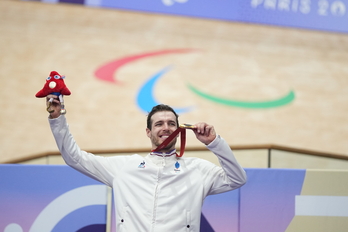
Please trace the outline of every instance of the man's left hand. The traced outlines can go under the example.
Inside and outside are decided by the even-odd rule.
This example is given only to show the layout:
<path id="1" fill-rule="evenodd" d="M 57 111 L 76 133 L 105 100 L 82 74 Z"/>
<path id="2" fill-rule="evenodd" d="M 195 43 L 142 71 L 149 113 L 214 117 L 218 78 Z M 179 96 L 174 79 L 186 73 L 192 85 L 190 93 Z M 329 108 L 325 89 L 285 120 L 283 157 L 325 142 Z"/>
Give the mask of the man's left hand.
<path id="1" fill-rule="evenodd" d="M 210 144 L 216 137 L 216 133 L 214 128 L 213 126 L 203 122 L 201 122 L 194 125 L 195 127 L 193 130 L 198 140 L 205 144 L 206 145 Z"/>

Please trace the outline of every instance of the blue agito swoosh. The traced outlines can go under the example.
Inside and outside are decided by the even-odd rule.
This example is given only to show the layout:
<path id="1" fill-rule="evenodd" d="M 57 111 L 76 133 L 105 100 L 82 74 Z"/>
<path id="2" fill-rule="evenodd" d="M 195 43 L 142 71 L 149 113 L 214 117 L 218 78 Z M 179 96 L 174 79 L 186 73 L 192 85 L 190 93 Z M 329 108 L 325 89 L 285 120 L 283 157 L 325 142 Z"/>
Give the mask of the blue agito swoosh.
<path id="1" fill-rule="evenodd" d="M 151 77 L 141 88 L 137 96 L 137 103 L 141 110 L 147 113 L 151 111 L 152 107 L 156 106 L 156 105 L 160 104 L 159 102 L 155 100 L 154 93 L 154 88 L 156 83 L 164 74 L 170 70 L 170 68 L 166 67 Z M 193 107 L 185 107 L 181 108 L 172 108 L 178 113 L 182 113 L 190 111 Z"/>

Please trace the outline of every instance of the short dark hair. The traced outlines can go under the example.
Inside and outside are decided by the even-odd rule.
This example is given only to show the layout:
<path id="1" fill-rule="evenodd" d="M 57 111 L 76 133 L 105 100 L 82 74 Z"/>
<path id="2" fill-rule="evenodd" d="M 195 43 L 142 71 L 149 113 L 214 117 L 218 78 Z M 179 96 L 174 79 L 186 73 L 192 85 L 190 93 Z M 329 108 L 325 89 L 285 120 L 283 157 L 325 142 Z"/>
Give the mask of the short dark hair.
<path id="1" fill-rule="evenodd" d="M 173 108 L 167 105 L 163 104 L 159 104 L 159 105 L 153 107 L 152 109 L 147 116 L 147 128 L 151 130 L 152 121 L 151 118 L 155 113 L 163 111 L 168 111 L 173 112 L 174 116 L 175 114 L 177 126 L 179 126 L 178 121 L 178 117 L 179 117 L 177 113 L 175 112 Z"/>

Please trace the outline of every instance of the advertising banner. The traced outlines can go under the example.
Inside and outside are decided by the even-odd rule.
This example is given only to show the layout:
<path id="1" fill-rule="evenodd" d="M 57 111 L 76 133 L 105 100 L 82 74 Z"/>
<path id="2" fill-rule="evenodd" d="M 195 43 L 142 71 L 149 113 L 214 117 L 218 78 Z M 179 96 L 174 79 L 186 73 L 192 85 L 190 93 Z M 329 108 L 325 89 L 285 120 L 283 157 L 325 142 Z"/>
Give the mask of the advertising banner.
<path id="1" fill-rule="evenodd" d="M 146 1 L 130 0 L 43 0 L 41 1 L 54 3 L 57 2 L 85 4 L 91 6 L 122 9 L 166 14 L 170 14 L 223 20 L 262 24 L 267 24 L 279 26 L 318 30 L 348 33 L 348 0 L 219 0 L 215 1 L 207 0 L 148 0 Z"/>
<path id="2" fill-rule="evenodd" d="M 85 176 L 66 166 L 10 165 L 0 165 L 0 232 L 54 232 L 71 231 L 86 232 L 90 231 L 99 232 L 105 232 L 106 222 L 107 187 L 99 182 Z"/>
<path id="3" fill-rule="evenodd" d="M 348 171 L 328 171 L 297 169 L 246 169 L 248 178 L 247 183 L 239 189 L 221 194 L 209 196 L 204 201 L 201 220 L 201 232 L 225 231 L 232 232 L 245 232 L 264 231 L 273 232 L 284 231 L 288 232 L 305 231 L 316 231 L 320 232 L 333 231 L 345 231 L 348 226 L 348 189 L 345 184 L 348 179 Z M 106 186 L 92 179 L 81 174 L 67 166 L 7 165 L 0 165 L 0 232 L 40 232 L 44 231 L 57 232 L 65 231 L 88 232 L 106 232 L 108 227 L 115 232 L 115 222 L 111 218 L 111 225 L 107 225 L 108 190 Z M 323 182 L 327 185 L 323 188 Z"/>

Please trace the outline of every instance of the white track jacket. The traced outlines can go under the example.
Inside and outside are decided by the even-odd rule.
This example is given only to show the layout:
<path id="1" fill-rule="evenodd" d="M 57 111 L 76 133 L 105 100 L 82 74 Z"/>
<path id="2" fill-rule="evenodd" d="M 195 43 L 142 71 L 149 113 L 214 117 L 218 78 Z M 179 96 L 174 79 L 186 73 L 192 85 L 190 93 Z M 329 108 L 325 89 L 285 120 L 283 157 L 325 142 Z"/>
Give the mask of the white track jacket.
<path id="1" fill-rule="evenodd" d="M 142 156 L 138 155 L 106 157 L 96 156 L 81 150 L 70 133 L 65 116 L 63 115 L 58 118 L 49 120 L 52 131 L 59 149 L 66 163 L 73 168 L 113 188 L 115 203 L 117 232 L 186 232 L 190 231 L 199 232 L 202 205 L 206 196 L 226 192 L 241 187 L 246 181 L 246 173 L 238 163 L 227 143 L 219 136 L 206 147 L 218 157 L 221 167 L 199 158 L 183 157 L 179 158 L 174 155 L 168 157 L 153 155 Z"/>

